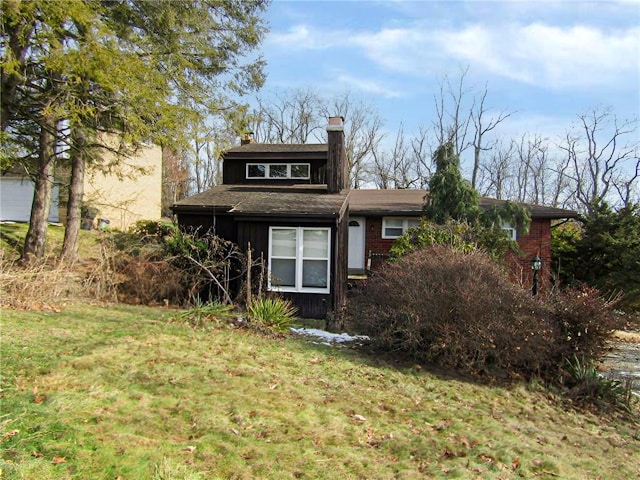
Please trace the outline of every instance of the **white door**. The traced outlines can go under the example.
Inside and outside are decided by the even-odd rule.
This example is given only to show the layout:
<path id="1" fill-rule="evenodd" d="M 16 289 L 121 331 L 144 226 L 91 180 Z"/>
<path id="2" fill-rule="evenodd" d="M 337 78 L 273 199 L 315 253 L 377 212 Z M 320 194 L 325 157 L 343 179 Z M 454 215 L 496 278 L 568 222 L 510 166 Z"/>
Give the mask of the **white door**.
<path id="1" fill-rule="evenodd" d="M 349 221 L 348 254 L 348 268 L 350 272 L 359 273 L 364 272 L 365 264 L 365 218 L 361 217 L 352 217 Z"/>

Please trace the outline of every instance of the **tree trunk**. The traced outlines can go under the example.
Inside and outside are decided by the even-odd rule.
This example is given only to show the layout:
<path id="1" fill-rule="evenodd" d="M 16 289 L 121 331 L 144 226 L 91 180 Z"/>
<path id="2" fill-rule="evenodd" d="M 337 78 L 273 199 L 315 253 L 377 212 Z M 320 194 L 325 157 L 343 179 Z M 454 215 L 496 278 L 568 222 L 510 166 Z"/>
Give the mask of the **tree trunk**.
<path id="1" fill-rule="evenodd" d="M 44 257 L 47 234 L 48 219 L 51 203 L 51 198 L 55 160 L 55 138 L 53 133 L 57 123 L 50 118 L 45 118 L 42 123 L 40 133 L 40 150 L 34 188 L 34 196 L 31 211 L 29 228 L 25 240 L 22 257 L 22 261 L 27 262 L 34 258 L 40 258 Z"/>
<path id="2" fill-rule="evenodd" d="M 71 161 L 71 172 L 67 210 L 67 221 L 62 250 L 60 256 L 61 261 L 67 263 L 72 263 L 77 260 L 78 256 L 79 233 L 81 222 L 81 209 L 84 192 L 85 160 L 85 150 L 86 140 L 83 133 L 75 131 Z"/>

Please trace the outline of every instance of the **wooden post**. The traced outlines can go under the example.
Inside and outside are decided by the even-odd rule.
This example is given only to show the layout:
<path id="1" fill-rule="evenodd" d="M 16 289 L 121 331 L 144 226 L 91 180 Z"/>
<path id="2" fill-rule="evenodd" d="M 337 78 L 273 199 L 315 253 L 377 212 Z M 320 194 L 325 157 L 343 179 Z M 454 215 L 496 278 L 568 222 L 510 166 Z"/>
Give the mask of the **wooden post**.
<path id="1" fill-rule="evenodd" d="M 246 303 L 248 309 L 251 303 L 251 293 L 252 287 L 251 283 L 252 259 L 250 242 L 248 243 L 247 260 L 247 265 L 246 294 Z"/>

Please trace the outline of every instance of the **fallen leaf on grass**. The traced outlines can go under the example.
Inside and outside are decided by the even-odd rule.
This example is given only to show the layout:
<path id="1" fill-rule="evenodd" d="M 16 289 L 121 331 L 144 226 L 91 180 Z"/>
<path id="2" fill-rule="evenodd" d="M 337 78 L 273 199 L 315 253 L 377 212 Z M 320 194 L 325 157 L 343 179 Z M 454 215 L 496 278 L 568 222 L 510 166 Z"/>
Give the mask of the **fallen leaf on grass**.
<path id="1" fill-rule="evenodd" d="M 4 433 L 2 437 L 2 441 L 3 441 L 8 438 L 15 436 L 19 434 L 19 430 L 15 429 L 8 432 Z"/>
<path id="2" fill-rule="evenodd" d="M 55 465 L 66 463 L 66 457 L 54 456 L 52 460 L 52 463 Z"/>

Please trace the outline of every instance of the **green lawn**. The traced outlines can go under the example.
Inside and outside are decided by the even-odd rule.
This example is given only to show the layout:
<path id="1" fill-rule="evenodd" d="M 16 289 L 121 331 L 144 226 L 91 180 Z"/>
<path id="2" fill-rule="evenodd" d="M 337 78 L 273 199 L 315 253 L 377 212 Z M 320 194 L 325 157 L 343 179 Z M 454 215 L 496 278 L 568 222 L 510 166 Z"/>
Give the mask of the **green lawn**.
<path id="1" fill-rule="evenodd" d="M 551 478 L 574 479 L 628 479 L 640 477 L 640 439 L 637 425 L 562 408 L 545 390 L 524 386 L 487 386 L 414 368 L 397 368 L 371 359 L 356 350 L 317 345 L 300 338 L 273 339 L 230 328 L 192 329 L 170 320 L 174 311 L 142 307 L 71 305 L 59 312 L 1 310 L 2 362 L 0 478 L 49 479 L 249 479 L 262 478 L 385 479 L 448 478 L 474 479 Z"/>

